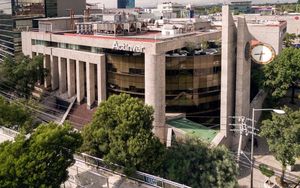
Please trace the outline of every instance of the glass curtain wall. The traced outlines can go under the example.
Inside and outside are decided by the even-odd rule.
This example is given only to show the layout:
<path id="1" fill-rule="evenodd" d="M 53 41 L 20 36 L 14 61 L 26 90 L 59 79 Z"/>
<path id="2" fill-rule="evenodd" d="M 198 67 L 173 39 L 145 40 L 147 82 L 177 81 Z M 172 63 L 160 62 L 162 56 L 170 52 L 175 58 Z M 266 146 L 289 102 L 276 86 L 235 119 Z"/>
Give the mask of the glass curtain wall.
<path id="1" fill-rule="evenodd" d="M 198 55 L 200 56 L 170 57 L 166 57 L 166 108 L 167 112 L 181 112 L 189 114 L 218 114 L 220 106 L 221 62 L 221 55 Z M 115 54 L 109 53 L 107 56 L 107 68 L 108 82 L 107 80 L 108 95 L 123 93 L 127 93 L 135 97 L 144 98 L 145 87 L 144 82 L 144 55 L 124 54 Z"/>
<path id="2" fill-rule="evenodd" d="M 135 8 L 135 0 L 118 0 L 117 3 L 117 7 L 120 8 Z"/>
<path id="3" fill-rule="evenodd" d="M 13 57 L 21 52 L 21 31 L 29 29 L 38 25 L 33 22 L 34 18 L 44 17 L 45 13 L 44 0 L 1 0 L 0 5 L 0 63 L 7 56 L 11 56 Z"/>
<path id="4" fill-rule="evenodd" d="M 0 62 L 5 56 L 9 55 L 13 55 L 14 53 L 14 36 L 13 31 L 14 23 L 12 14 L 13 12 L 13 2 L 10 0 L 2 0 L 4 1 L 0 2 Z"/>
<path id="5" fill-rule="evenodd" d="M 57 0 L 45 0 L 45 11 L 46 17 L 56 17 L 58 16 L 57 11 Z"/>

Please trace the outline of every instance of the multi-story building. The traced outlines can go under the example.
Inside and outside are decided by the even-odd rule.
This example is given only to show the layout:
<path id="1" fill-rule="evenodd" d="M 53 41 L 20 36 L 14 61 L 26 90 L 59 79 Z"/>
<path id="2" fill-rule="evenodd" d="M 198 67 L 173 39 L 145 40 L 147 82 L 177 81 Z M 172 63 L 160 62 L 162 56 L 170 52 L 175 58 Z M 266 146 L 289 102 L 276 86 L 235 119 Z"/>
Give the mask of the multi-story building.
<path id="1" fill-rule="evenodd" d="M 165 140 L 165 112 L 179 112 L 199 114 L 219 114 L 220 102 L 220 58 L 220 50 L 217 45 L 209 44 L 203 49 L 199 46 L 192 49 L 188 43 L 195 43 L 199 44 L 204 41 L 217 40 L 221 37 L 221 31 L 209 31 L 209 27 L 200 31 L 192 30 L 171 35 L 163 35 L 158 31 L 148 31 L 144 28 L 145 24 L 136 20 L 117 22 L 100 21 L 94 22 L 77 23 L 77 29 L 73 33 L 65 32 L 54 33 L 49 30 L 45 32 L 44 28 L 50 28 L 56 31 L 55 27 L 61 27 L 58 23 L 63 19 L 68 20 L 68 18 L 39 19 L 40 32 L 22 32 L 23 54 L 32 56 L 43 54 L 45 59 L 44 66 L 50 70 L 50 75 L 45 81 L 45 86 L 54 90 L 59 90 L 59 94 L 67 93 L 70 98 L 76 96 L 78 102 L 86 101 L 89 108 L 102 101 L 112 94 L 126 93 L 142 99 L 154 108 L 154 130 L 161 139 Z M 67 23 L 65 30 L 70 30 Z"/>
<path id="2" fill-rule="evenodd" d="M 252 11 L 254 14 L 267 15 L 274 15 L 276 12 L 276 7 L 274 6 L 267 5 L 263 6 L 253 6 L 251 7 Z"/>
<path id="3" fill-rule="evenodd" d="M 65 16 L 69 14 L 67 9 L 73 9 L 75 14 L 81 14 L 85 8 L 85 0 L 75 0 L 70 1 L 62 0 L 25 0 L 27 1 L 19 0 L 4 0 L 0 2 L 0 61 L 3 61 L 4 57 L 8 56 L 8 55 L 13 57 L 21 52 L 21 31 L 26 30 L 37 27 L 37 21 L 33 20 L 37 18 L 46 17 Z"/>
<path id="4" fill-rule="evenodd" d="M 252 7 L 252 1 L 231 1 L 230 5 L 231 9 L 232 10 L 234 14 L 242 14 L 251 13 L 252 11 L 251 5 Z"/>
<path id="5" fill-rule="evenodd" d="M 230 116 L 250 116 L 250 107 L 256 107 L 263 102 L 253 102 L 250 97 L 251 63 L 249 56 L 249 50 L 253 41 L 271 44 L 278 54 L 281 49 L 279 45 L 284 33 L 280 36 L 280 31 L 285 31 L 286 22 L 275 22 L 271 25 L 264 23 L 247 23 L 244 18 L 238 18 L 237 25 L 230 12 L 227 6 L 223 9 L 222 40 L 222 50 L 218 42 L 221 38 L 221 30 L 212 30 L 208 23 L 195 19 L 195 23 L 178 19 L 166 21 L 163 25 L 147 23 L 133 19 L 126 14 L 108 15 L 104 16 L 112 18 L 108 22 L 103 15 L 91 15 L 90 20 L 77 18 L 76 27 L 71 33 L 70 18 L 39 19 L 39 31 L 22 32 L 23 54 L 33 56 L 40 54 L 44 55 L 44 66 L 50 71 L 50 75 L 44 80 L 45 87 L 57 91 L 59 96 L 75 97 L 78 103 L 86 102 L 87 106 L 91 108 L 113 94 L 126 93 L 143 100 L 154 108 L 154 120 L 153 125 L 155 133 L 162 141 L 166 141 L 167 134 L 166 117 L 166 112 L 176 112 L 185 113 L 189 117 L 213 117 L 220 120 L 220 132 L 216 137 L 219 143 L 231 144 L 233 136 L 230 132 Z M 275 31 L 264 38 L 259 38 L 259 32 L 264 33 L 271 29 Z"/>
<path id="6" fill-rule="evenodd" d="M 300 33 L 300 13 L 290 13 L 292 14 L 278 15 L 269 15 L 251 14 L 246 14 L 244 15 L 247 21 L 248 20 L 257 20 L 274 21 L 274 20 L 281 21 L 285 21 L 287 25 L 287 26 L 285 29 L 287 33 L 293 33 L 297 35 L 299 35 Z"/>
<path id="7" fill-rule="evenodd" d="M 147 17 L 152 18 L 162 19 L 162 18 L 166 19 L 177 18 L 194 18 L 195 14 L 194 7 L 190 4 L 186 5 L 182 5 L 177 3 L 168 2 L 164 2 L 164 3 L 159 4 L 158 3 L 157 8 L 149 9 L 143 9 L 143 11 L 139 16 L 143 18 Z"/>

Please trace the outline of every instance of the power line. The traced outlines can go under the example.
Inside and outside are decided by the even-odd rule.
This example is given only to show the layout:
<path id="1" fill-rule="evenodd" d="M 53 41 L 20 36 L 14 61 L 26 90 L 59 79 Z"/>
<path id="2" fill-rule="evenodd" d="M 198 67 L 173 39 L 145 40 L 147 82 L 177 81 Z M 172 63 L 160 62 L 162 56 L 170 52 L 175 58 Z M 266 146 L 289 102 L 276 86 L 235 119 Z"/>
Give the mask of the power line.
<path id="1" fill-rule="evenodd" d="M 87 119 L 77 116 L 69 114 L 68 115 L 68 116 L 73 117 L 80 120 L 86 121 L 90 121 L 91 120 Z M 42 106 L 38 106 L 38 108 L 40 107 L 45 110 L 45 109 L 47 110 L 51 110 L 51 106 L 50 108 L 40 103 L 38 103 Z M 2 91 L 0 92 L 7 94 L 5 95 L 9 95 L 13 97 L 18 98 L 8 93 Z M 69 121 L 75 124 L 77 124 L 77 126 L 83 126 L 79 124 L 71 121 L 70 119 Z M 58 117 L 54 118 L 52 117 L 55 117 L 51 115 L 53 120 L 57 120 Z M 58 112 L 57 109 L 56 112 Z M 19 97 L 18 99 L 20 99 Z M 45 111 L 44 113 L 46 113 Z"/>

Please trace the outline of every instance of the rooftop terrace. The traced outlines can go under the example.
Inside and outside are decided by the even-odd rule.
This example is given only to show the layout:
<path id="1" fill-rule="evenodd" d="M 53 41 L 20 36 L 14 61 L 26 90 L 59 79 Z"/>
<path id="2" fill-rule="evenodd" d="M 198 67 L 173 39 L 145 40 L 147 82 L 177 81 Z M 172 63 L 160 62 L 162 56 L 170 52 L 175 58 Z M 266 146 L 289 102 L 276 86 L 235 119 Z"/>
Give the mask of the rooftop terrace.
<path id="1" fill-rule="evenodd" d="M 218 133 L 218 131 L 216 130 L 211 129 L 202 125 L 189 120 L 185 118 L 179 118 L 181 119 L 176 119 L 167 121 L 167 124 L 180 130 L 184 132 L 185 134 L 186 135 L 195 138 L 199 138 L 204 141 L 209 143 L 212 142 L 212 141 Z"/>

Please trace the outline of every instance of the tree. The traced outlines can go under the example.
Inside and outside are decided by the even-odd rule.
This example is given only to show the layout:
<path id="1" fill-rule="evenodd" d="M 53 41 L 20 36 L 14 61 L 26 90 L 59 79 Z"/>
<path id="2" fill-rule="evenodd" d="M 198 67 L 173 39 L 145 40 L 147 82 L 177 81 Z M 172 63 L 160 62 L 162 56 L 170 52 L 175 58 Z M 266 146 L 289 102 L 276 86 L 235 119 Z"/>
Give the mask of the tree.
<path id="1" fill-rule="evenodd" d="M 282 171 L 281 182 L 283 183 L 284 179 L 285 171 L 287 165 L 295 165 L 295 159 L 300 156 L 300 111 L 293 111 L 285 106 L 284 110 L 287 114 L 281 115 L 273 113 L 271 119 L 263 120 L 261 130 L 260 136 L 266 137 L 269 147 L 270 151 L 274 153 L 276 159 L 281 162 L 282 166 Z"/>
<path id="2" fill-rule="evenodd" d="M 18 95 L 24 97 L 28 98 L 30 95 L 37 81 L 40 81 L 47 75 L 48 71 L 47 69 L 43 68 L 43 56 L 36 56 L 31 59 L 27 56 L 22 55 L 15 58 L 7 57 L 4 61 L 0 66 L 0 71 L 3 75 L 1 81 L 5 83 L 5 85 L 15 89 Z"/>
<path id="3" fill-rule="evenodd" d="M 130 174 L 136 170 L 140 170 L 152 173 L 158 170 L 161 164 L 159 158 L 164 154 L 164 149 L 158 138 L 156 138 L 152 132 L 153 110 L 150 106 L 144 105 L 143 102 L 136 98 L 133 98 L 125 94 L 113 95 L 106 101 L 101 103 L 93 117 L 93 119 L 91 123 L 85 127 L 82 133 L 84 142 L 83 141 L 82 151 L 87 152 L 98 157 L 104 158 L 104 160 L 110 163 L 115 163 L 124 166 L 125 174 Z"/>
<path id="4" fill-rule="evenodd" d="M 213 14 L 222 12 L 222 7 L 217 5 L 218 6 L 213 6 L 209 8 L 206 10 L 207 14 Z"/>
<path id="5" fill-rule="evenodd" d="M 237 167 L 233 157 L 228 150 L 224 147 L 209 148 L 209 146 L 198 140 L 192 139 L 193 140 L 188 140 L 184 143 L 180 142 L 176 143 L 170 148 L 167 150 L 167 154 L 165 164 L 163 176 L 171 180 L 179 182 L 192 187 L 217 187 L 215 188 L 227 187 L 225 188 L 235 187 L 236 183 L 237 171 Z"/>
<path id="6" fill-rule="evenodd" d="M 294 40 L 297 38 L 296 34 L 292 33 L 293 34 L 286 33 L 286 34 L 283 40 L 283 45 L 284 43 L 285 47 L 293 47 Z"/>
<path id="7" fill-rule="evenodd" d="M 14 187 L 18 188 L 29 187 L 59 187 L 68 177 L 68 173 L 67 168 L 74 163 L 73 155 L 76 149 L 81 146 L 82 140 L 80 134 L 73 131 L 70 125 L 66 125 L 60 126 L 53 123 L 40 125 L 32 135 L 28 139 L 23 136 L 22 135 L 16 138 L 15 142 L 5 142 L 0 145 L 0 183 L 1 187 Z"/>
<path id="8" fill-rule="evenodd" d="M 297 81 L 299 80 L 300 76 L 300 49 L 290 48 L 286 48 L 277 56 L 273 62 L 267 65 L 265 65 L 263 70 L 265 77 L 264 86 L 272 90 L 272 96 L 277 97 L 282 97 L 286 94 L 290 87 L 292 87 L 291 103 L 294 103 L 295 94 L 295 90 L 297 85 Z"/>
<path id="9" fill-rule="evenodd" d="M 268 177 L 268 181 L 270 184 L 270 178 L 275 174 L 274 170 L 270 169 L 267 165 L 264 164 L 260 164 L 259 167 L 259 171 L 260 169 L 261 173 L 267 177 Z"/>
<path id="10" fill-rule="evenodd" d="M 17 128 L 17 131 L 23 131 L 27 133 L 31 131 L 36 127 L 33 123 L 32 114 L 30 110 L 23 105 L 21 101 L 17 101 L 9 103 L 4 98 L 0 96 L 0 126 L 4 126 L 10 128 Z"/>

